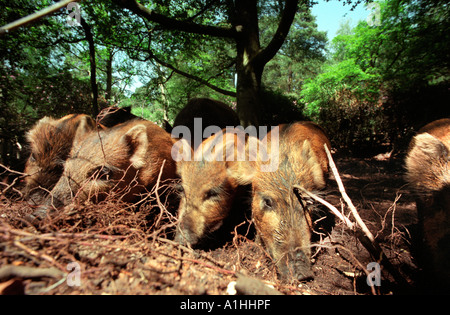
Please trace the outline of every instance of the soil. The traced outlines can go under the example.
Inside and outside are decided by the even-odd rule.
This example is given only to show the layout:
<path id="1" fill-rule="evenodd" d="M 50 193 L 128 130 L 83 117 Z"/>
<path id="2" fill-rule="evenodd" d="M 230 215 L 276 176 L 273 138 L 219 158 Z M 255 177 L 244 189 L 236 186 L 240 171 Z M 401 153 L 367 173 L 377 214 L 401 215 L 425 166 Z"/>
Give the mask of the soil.
<path id="1" fill-rule="evenodd" d="M 2 188 L 4 193 L 0 195 L 0 293 L 52 294 L 222 294 L 229 294 L 229 284 L 242 275 L 257 279 L 269 285 L 279 292 L 291 295 L 307 294 L 311 295 L 396 294 L 420 292 L 420 269 L 414 255 L 414 234 L 417 217 L 415 203 L 403 179 L 404 170 L 400 159 L 380 160 L 374 159 L 336 158 L 337 167 L 347 192 L 363 220 L 375 237 L 391 263 L 403 279 L 402 284 L 381 264 L 381 278 L 373 277 L 376 264 L 368 265 L 375 260 L 349 229 L 336 218 L 332 229 L 327 232 L 315 233 L 312 262 L 314 278 L 307 281 L 281 281 L 271 258 L 254 239 L 236 233 L 231 241 L 221 247 L 208 250 L 196 250 L 177 244 L 172 239 L 176 219 L 158 207 L 147 204 L 138 207 L 110 200 L 97 204 L 69 205 L 41 222 L 35 227 L 23 219 L 35 210 L 37 206 L 30 205 L 14 193 L 14 187 Z M 322 197 L 354 220 L 348 209 L 341 200 L 341 195 L 334 180 L 330 178 L 327 189 L 322 192 Z M 380 285 L 372 288 L 365 283 L 369 273 L 374 280 L 381 280 Z M 36 275 L 37 270 L 44 272 Z"/>

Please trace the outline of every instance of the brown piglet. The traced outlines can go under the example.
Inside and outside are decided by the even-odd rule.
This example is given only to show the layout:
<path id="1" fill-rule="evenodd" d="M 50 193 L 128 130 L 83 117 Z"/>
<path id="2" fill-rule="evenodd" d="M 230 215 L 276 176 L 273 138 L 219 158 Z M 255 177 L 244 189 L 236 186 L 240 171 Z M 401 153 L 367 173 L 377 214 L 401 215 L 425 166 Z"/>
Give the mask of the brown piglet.
<path id="1" fill-rule="evenodd" d="M 176 165 L 171 156 L 171 150 L 173 142 L 169 134 L 152 122 L 139 120 L 133 120 L 108 129 L 92 132 L 80 140 L 76 140 L 66 162 L 63 174 L 51 192 L 50 196 L 36 214 L 39 218 L 47 214 L 49 208 L 53 207 L 57 208 L 71 203 L 74 198 L 79 202 L 90 200 L 95 202 L 104 199 L 108 194 L 117 193 L 123 201 L 128 202 L 138 201 L 142 194 L 146 194 L 154 188 L 161 172 L 160 180 L 161 186 L 176 178 Z"/>
<path id="2" fill-rule="evenodd" d="M 328 161 L 323 148 L 324 144 L 330 147 L 330 143 L 321 127 L 310 122 L 298 122 L 287 125 L 281 125 L 270 132 L 267 136 L 267 151 L 271 160 L 278 160 L 273 164 L 279 166 L 269 171 L 263 171 L 264 159 L 259 159 L 257 167 L 248 167 L 242 177 L 252 184 L 252 216 L 256 229 L 258 239 L 266 248 L 275 262 L 279 273 L 284 280 L 296 279 L 301 280 L 308 279 L 313 276 L 311 269 L 311 232 L 313 227 L 311 216 L 315 206 L 309 198 L 300 194 L 294 187 L 298 185 L 309 191 L 315 191 L 324 188 L 326 183 L 324 174 L 329 171 L 327 165 Z"/>
<path id="3" fill-rule="evenodd" d="M 421 241 L 419 245 L 423 265 L 433 289 L 439 290 L 443 287 L 450 288 L 450 119 L 444 118 L 430 123 L 422 128 L 412 140 L 405 160 L 406 172 L 405 176 L 416 198 L 419 223 L 419 237 Z"/>
<path id="4" fill-rule="evenodd" d="M 45 196 L 47 191 L 51 190 L 58 181 L 63 172 L 64 164 L 70 153 L 75 138 L 81 139 L 91 131 L 96 129 L 94 120 L 89 115 L 79 114 L 70 114 L 59 119 L 55 119 L 50 117 L 45 117 L 38 121 L 31 130 L 27 132 L 26 136 L 30 149 L 31 153 L 26 163 L 24 172 L 29 175 L 25 179 L 25 194 L 34 199 Z"/>
<path id="5" fill-rule="evenodd" d="M 206 139 L 187 161 L 182 160 L 177 163 L 178 171 L 181 181 L 179 186 L 180 202 L 178 214 L 179 220 L 176 236 L 176 241 L 194 246 L 209 246 L 213 240 L 216 246 L 226 240 L 236 225 L 245 221 L 249 208 L 250 186 L 241 184 L 240 171 L 240 166 L 239 155 L 245 156 L 245 143 L 248 136 L 239 130 L 232 128 L 227 128 Z"/>

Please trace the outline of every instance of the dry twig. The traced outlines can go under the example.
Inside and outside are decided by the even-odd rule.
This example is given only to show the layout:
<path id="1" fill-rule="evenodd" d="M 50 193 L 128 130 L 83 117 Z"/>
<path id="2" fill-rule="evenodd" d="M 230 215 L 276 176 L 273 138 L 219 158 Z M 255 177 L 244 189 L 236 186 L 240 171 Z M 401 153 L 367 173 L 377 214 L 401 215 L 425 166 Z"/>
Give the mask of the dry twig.
<path id="1" fill-rule="evenodd" d="M 353 231 L 361 243 L 375 259 L 384 265 L 398 283 L 404 286 L 408 286 L 407 282 L 397 269 L 391 263 L 377 241 L 376 240 L 361 218 L 356 208 L 349 197 L 346 192 L 338 171 L 331 155 L 326 145 L 324 145 L 325 150 L 329 160 L 329 164 L 339 188 L 339 190 L 346 203 L 350 209 L 352 214 L 356 221 L 356 224 L 351 221 L 340 212 L 333 206 L 321 198 L 299 186 L 295 186 L 293 187 L 301 191 L 317 201 L 321 203 L 331 210 L 339 219 L 343 221 L 348 228 Z"/>
<path id="2" fill-rule="evenodd" d="M 57 279 L 62 277 L 66 274 L 58 269 L 54 268 L 37 268 L 25 266 L 20 266 L 8 265 L 0 268 L 0 281 L 4 281 L 9 279 L 18 277 L 19 278 L 27 279 L 44 278 L 44 277 L 51 278 L 55 278 Z"/>
<path id="3" fill-rule="evenodd" d="M 367 237 L 371 242 L 375 242 L 375 239 L 373 235 L 367 227 L 361 218 L 356 208 L 353 204 L 350 198 L 347 194 L 344 186 L 340 177 L 336 166 L 329 150 L 325 144 L 324 147 L 328 158 L 330 167 L 332 171 L 339 188 L 341 194 L 351 211 L 353 216 L 355 219 L 358 225 Z"/>

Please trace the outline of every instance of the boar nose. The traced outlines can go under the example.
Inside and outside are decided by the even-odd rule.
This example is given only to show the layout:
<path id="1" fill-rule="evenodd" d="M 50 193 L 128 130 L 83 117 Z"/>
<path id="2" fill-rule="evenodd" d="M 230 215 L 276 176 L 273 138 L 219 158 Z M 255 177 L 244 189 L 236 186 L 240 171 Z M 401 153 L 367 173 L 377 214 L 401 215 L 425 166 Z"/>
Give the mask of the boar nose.
<path id="1" fill-rule="evenodd" d="M 187 245 L 194 246 L 196 245 L 198 241 L 198 237 L 192 232 L 189 229 L 183 228 L 179 226 L 176 233 L 175 240 L 177 242 L 183 245 Z"/>
<path id="2" fill-rule="evenodd" d="M 283 264 L 282 268 L 279 268 L 281 275 L 283 280 L 287 280 L 288 281 L 294 278 L 300 281 L 304 281 L 313 279 L 313 273 L 312 273 L 310 260 L 303 250 L 297 249 L 286 254 L 286 259 Z"/>
<path id="3" fill-rule="evenodd" d="M 304 251 L 300 250 L 297 250 L 292 254 L 293 258 L 291 264 L 294 268 L 294 274 L 295 276 L 299 281 L 310 280 L 313 278 L 313 274 L 311 269 L 311 265 L 310 258 L 306 255 Z"/>
<path id="4" fill-rule="evenodd" d="M 199 241 L 199 237 L 195 231 L 194 232 L 195 226 L 196 226 L 194 221 L 191 216 L 187 215 L 183 215 L 180 219 L 177 228 L 175 239 L 177 242 L 183 245 L 188 245 L 193 246 L 197 245 L 198 241 Z"/>
<path id="5" fill-rule="evenodd" d="M 47 205 L 41 205 L 31 214 L 26 215 L 24 219 L 30 223 L 35 226 L 37 226 L 41 220 L 45 219 L 50 213 L 52 207 Z"/>
<path id="6" fill-rule="evenodd" d="M 53 200 L 49 200 L 52 198 L 45 200 L 44 204 L 40 205 L 33 213 L 26 216 L 25 219 L 27 221 L 33 225 L 37 225 L 39 222 L 47 217 L 53 212 L 55 208 L 59 208 L 65 204 L 57 198 L 53 198 Z"/>

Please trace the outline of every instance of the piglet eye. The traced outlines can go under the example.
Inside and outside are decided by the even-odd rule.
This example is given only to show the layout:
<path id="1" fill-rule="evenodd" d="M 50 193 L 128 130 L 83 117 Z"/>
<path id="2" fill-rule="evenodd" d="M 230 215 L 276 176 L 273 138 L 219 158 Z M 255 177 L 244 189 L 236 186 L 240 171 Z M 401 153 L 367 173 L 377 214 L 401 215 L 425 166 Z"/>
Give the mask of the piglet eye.
<path id="1" fill-rule="evenodd" d="M 32 153 L 29 158 L 29 161 L 34 163 L 35 161 L 36 163 L 36 157 L 34 153 Z"/>
<path id="2" fill-rule="evenodd" d="M 109 180 L 113 173 L 111 169 L 105 166 L 100 166 L 91 171 L 89 177 L 93 177 L 97 180 Z"/>
<path id="3" fill-rule="evenodd" d="M 112 175 L 112 170 L 110 168 L 106 167 L 102 167 L 99 172 L 99 179 L 104 180 L 109 180 Z"/>
<path id="4" fill-rule="evenodd" d="M 263 203 L 263 208 L 266 210 L 271 210 L 273 207 L 273 201 L 272 199 L 268 197 L 264 197 L 262 201 Z"/>
<path id="5" fill-rule="evenodd" d="M 218 190 L 212 189 L 206 192 L 204 196 L 204 200 L 212 199 L 213 198 L 218 196 L 219 194 Z"/>
<path id="6" fill-rule="evenodd" d="M 179 194 L 183 194 L 184 193 L 184 189 L 181 183 L 179 183 L 174 186 L 175 191 L 179 193 Z"/>

